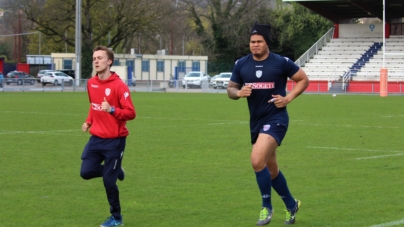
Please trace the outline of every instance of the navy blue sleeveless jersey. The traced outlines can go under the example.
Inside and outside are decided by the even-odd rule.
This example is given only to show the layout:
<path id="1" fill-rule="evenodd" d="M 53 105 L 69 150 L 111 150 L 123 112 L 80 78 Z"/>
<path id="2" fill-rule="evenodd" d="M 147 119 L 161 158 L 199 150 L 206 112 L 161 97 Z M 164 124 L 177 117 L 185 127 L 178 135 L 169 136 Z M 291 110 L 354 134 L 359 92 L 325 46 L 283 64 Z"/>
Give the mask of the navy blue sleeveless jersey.
<path id="1" fill-rule="evenodd" d="M 286 90 L 287 78 L 292 76 L 300 69 L 294 62 L 287 58 L 270 52 L 268 58 L 262 61 L 255 61 L 252 55 L 250 54 L 236 61 L 231 77 L 231 81 L 241 85 L 252 84 L 252 92 L 250 97 L 247 97 L 248 106 L 250 114 L 250 128 L 251 132 L 258 132 L 264 123 L 275 122 L 288 128 L 289 118 L 286 108 L 278 108 L 272 103 L 267 102 L 272 99 L 272 95 L 277 95 L 286 96 Z"/>

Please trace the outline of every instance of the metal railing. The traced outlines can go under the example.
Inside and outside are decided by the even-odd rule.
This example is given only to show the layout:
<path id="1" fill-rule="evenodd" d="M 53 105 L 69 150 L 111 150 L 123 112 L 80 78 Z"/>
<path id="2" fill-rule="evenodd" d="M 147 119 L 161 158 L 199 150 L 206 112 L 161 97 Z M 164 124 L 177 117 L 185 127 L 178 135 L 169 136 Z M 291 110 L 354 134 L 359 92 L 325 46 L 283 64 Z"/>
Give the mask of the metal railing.
<path id="1" fill-rule="evenodd" d="M 208 81 L 202 81 L 200 86 L 183 85 L 182 80 L 146 80 L 138 81 L 134 83 L 130 80 L 123 81 L 127 84 L 130 91 L 149 92 L 198 92 L 221 93 L 227 92 L 226 87 L 216 88 L 211 85 Z M 55 84 L 46 84 L 36 81 L 36 79 L 24 81 L 20 83 L 10 83 L 4 80 L 2 82 L 0 79 L 0 92 L 19 91 L 26 92 L 24 91 L 39 92 L 49 92 L 53 91 L 64 92 L 86 92 L 88 79 L 76 80 L 72 82 L 63 81 L 63 82 Z"/>
<path id="2" fill-rule="evenodd" d="M 299 67 L 304 66 L 305 63 L 310 61 L 311 58 L 316 54 L 318 54 L 319 49 L 320 49 L 324 46 L 332 39 L 334 32 L 334 27 L 333 27 L 328 31 L 314 44 L 299 58 L 294 62 L 299 66 Z"/>
<path id="3" fill-rule="evenodd" d="M 342 79 L 342 90 L 346 92 L 347 90 L 348 84 L 349 86 L 349 83 L 350 79 L 351 81 L 352 75 L 351 69 L 348 68 L 346 72 L 343 74 Z"/>
<path id="4" fill-rule="evenodd" d="M 134 87 L 131 83 L 128 87 L 131 92 L 168 92 L 191 93 L 217 93 L 226 94 L 228 90 L 224 87 L 216 88 L 206 81 L 202 85 L 201 87 L 194 87 L 182 86 L 182 82 L 177 80 L 172 85 L 169 80 L 159 81 L 149 80 L 151 81 L 138 81 Z M 2 84 L 0 80 L 0 92 L 87 92 L 87 82 L 89 81 L 84 79 L 74 83 L 65 83 L 57 85 L 49 84 L 44 85 L 36 82 L 33 85 L 29 82 L 24 82 L 23 84 L 19 85 L 15 83 L 11 84 L 6 84 L 4 80 Z M 342 78 L 343 83 L 342 92 L 349 93 L 370 93 L 379 94 L 379 81 L 354 81 L 350 80 L 349 72 L 346 72 Z M 309 88 L 306 89 L 305 93 L 328 93 L 331 85 L 329 81 L 337 81 L 337 78 L 341 79 L 340 75 L 330 75 L 330 80 L 316 81 L 311 81 Z M 388 81 L 388 85 L 393 89 L 388 89 L 389 94 L 397 94 L 404 95 L 404 76 L 397 75 L 395 81 Z M 288 90 L 293 89 L 295 82 L 289 79 L 288 84 Z M 125 81 L 127 84 L 131 81 Z"/>

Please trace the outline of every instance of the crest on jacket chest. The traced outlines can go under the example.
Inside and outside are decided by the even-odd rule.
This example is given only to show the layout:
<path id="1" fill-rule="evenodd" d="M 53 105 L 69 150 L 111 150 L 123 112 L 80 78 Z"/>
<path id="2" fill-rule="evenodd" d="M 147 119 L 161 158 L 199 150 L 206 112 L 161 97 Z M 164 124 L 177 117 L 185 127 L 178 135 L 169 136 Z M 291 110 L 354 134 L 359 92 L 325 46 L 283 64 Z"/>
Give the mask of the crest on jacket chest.
<path id="1" fill-rule="evenodd" d="M 263 72 L 261 71 L 263 70 L 257 70 L 256 73 L 256 77 L 259 78 L 261 77 Z"/>
<path id="2" fill-rule="evenodd" d="M 109 96 L 111 92 L 111 89 L 110 88 L 106 88 L 105 91 L 106 96 Z"/>

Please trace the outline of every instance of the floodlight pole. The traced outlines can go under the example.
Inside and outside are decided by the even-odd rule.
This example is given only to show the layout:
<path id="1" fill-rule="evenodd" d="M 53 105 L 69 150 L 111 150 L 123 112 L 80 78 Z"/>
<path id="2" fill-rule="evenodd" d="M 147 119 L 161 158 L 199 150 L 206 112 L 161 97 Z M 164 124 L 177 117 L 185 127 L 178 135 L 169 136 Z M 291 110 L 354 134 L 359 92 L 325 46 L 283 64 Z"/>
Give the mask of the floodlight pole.
<path id="1" fill-rule="evenodd" d="M 388 94 L 388 69 L 385 68 L 385 55 L 386 45 L 386 41 L 385 36 L 386 38 L 385 30 L 385 26 L 386 22 L 385 17 L 385 0 L 383 0 L 383 62 L 382 67 L 380 70 L 380 96 L 382 97 L 386 97 Z"/>
<path id="2" fill-rule="evenodd" d="M 170 55 L 173 55 L 173 29 L 172 20 L 170 23 Z M 177 8 L 178 0 L 176 0 L 174 7 L 175 5 L 175 9 Z"/>
<path id="3" fill-rule="evenodd" d="M 383 63 L 382 65 L 384 69 L 385 67 L 385 50 L 386 44 L 385 35 L 386 37 L 385 32 L 385 22 L 386 24 L 385 17 L 385 0 L 383 0 Z"/>
<path id="4" fill-rule="evenodd" d="M 81 73 L 81 68 L 80 64 L 81 60 L 81 0 L 76 0 L 76 19 L 75 28 L 76 32 L 75 37 L 75 44 L 76 64 L 76 69 L 75 74 L 76 84 L 77 86 L 80 85 Z"/>
<path id="5" fill-rule="evenodd" d="M 41 55 L 41 32 L 39 31 L 38 33 L 39 35 L 38 48 L 39 46 L 38 50 L 38 54 Z"/>

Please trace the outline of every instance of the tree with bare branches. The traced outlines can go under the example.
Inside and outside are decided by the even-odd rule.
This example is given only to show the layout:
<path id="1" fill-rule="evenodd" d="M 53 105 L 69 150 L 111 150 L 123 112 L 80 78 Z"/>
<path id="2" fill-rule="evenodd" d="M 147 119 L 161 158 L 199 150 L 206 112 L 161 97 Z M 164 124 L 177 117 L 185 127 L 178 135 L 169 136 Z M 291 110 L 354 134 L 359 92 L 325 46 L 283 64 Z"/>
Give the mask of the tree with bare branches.
<path id="1" fill-rule="evenodd" d="M 104 45 L 116 49 L 120 49 L 124 52 L 128 52 L 126 48 L 130 46 L 133 41 L 136 34 L 140 32 L 158 30 L 158 25 L 156 22 L 172 9 L 171 2 L 167 1 L 151 0 L 82 0 L 81 30 L 82 38 L 82 54 L 83 78 L 87 78 L 91 76 L 92 68 L 92 49 L 97 45 Z M 33 0 L 29 1 L 23 0 L 9 0 L 14 6 L 16 3 L 25 14 L 27 19 L 35 23 L 34 29 L 53 39 L 54 42 L 75 46 L 75 36 L 71 35 L 75 33 L 76 7 L 76 0 Z"/>
<path id="2" fill-rule="evenodd" d="M 245 53 L 248 46 L 248 37 L 249 31 L 256 18 L 255 13 L 265 6 L 265 0 L 229 0 L 225 1 L 221 0 L 182 0 L 181 2 L 186 9 L 193 21 L 195 26 L 194 28 L 196 32 L 201 39 L 205 49 L 206 49 L 210 52 L 210 56 L 214 59 L 233 60 L 235 57 L 240 56 Z"/>

